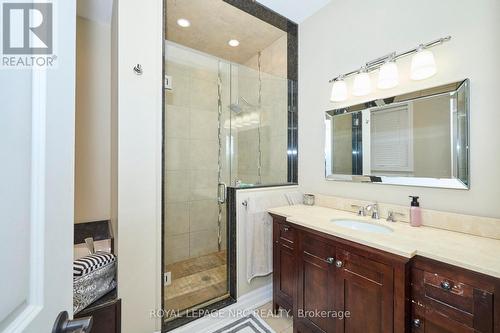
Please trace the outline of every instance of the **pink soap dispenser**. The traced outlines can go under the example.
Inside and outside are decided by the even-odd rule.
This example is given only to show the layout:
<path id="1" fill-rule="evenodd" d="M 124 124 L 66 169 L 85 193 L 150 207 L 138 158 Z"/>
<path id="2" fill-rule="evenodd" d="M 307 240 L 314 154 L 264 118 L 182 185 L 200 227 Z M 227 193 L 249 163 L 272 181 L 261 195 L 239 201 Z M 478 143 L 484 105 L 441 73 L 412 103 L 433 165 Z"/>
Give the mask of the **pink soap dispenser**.
<path id="1" fill-rule="evenodd" d="M 412 199 L 410 211 L 410 225 L 414 227 L 419 227 L 422 225 L 422 221 L 421 210 L 420 205 L 418 201 L 419 197 L 417 196 L 408 196 Z"/>

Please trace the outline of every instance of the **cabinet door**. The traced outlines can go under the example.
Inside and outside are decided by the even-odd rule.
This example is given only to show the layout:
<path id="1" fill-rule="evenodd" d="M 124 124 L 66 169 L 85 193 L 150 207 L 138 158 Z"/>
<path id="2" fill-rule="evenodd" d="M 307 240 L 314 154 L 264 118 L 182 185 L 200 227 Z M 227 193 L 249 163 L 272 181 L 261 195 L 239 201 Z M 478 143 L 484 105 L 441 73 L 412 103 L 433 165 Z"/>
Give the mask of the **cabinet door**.
<path id="1" fill-rule="evenodd" d="M 336 261 L 335 265 L 337 269 L 335 279 L 336 308 L 340 310 L 344 310 L 346 317 L 342 320 L 335 320 L 337 333 L 388 333 L 393 332 L 393 271 L 392 267 L 355 254 L 340 248 L 336 248 Z"/>
<path id="2" fill-rule="evenodd" d="M 295 286 L 296 266 L 296 260 L 293 248 L 288 244 L 281 242 L 275 245 L 275 258 L 277 270 L 276 279 L 275 278 L 277 296 L 281 298 L 290 307 L 286 310 L 291 310 L 291 306 L 293 305 L 293 298 Z"/>
<path id="3" fill-rule="evenodd" d="M 300 239 L 300 259 L 298 264 L 297 305 L 294 322 L 297 326 L 296 332 L 304 333 L 309 332 L 321 333 L 328 332 L 334 332 L 334 328 L 333 319 L 328 315 L 333 309 L 334 294 L 333 281 L 333 275 L 335 271 L 332 265 L 333 261 L 335 248 L 329 244 L 328 240 L 306 233 L 302 233 Z"/>
<path id="4" fill-rule="evenodd" d="M 296 285 L 296 267 L 295 238 L 296 230 L 287 224 L 282 220 L 275 218 L 273 228 L 273 296 L 274 310 L 277 311 L 279 307 L 291 311 L 293 306 L 293 302 Z"/>

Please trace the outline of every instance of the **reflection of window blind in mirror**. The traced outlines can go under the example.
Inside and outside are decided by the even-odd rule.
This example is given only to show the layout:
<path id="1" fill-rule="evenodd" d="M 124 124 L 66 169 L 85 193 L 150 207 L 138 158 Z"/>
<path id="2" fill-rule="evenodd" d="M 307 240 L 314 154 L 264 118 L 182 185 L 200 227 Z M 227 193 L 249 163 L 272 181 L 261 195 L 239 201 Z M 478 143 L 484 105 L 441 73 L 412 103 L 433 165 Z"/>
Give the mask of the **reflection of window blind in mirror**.
<path id="1" fill-rule="evenodd" d="M 395 106 L 391 106 L 379 108 L 371 111 L 371 167 L 372 171 L 382 171 L 388 173 L 394 172 L 407 174 L 413 172 L 413 140 L 412 111 L 411 104 L 402 104 Z"/>

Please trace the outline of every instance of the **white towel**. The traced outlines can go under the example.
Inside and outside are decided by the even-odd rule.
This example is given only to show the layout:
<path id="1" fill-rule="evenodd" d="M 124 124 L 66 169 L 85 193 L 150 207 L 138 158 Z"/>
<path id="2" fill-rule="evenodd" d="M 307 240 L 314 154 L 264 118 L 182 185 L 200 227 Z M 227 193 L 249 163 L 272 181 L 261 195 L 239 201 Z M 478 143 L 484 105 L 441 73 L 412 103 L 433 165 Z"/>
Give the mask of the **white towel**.
<path id="1" fill-rule="evenodd" d="M 268 275 L 273 271 L 273 260 L 272 256 L 273 250 L 272 236 L 273 232 L 273 224 L 271 216 L 266 212 L 269 208 L 285 206 L 290 204 L 288 197 L 284 193 L 276 194 L 270 194 L 265 193 L 260 197 L 252 199 L 247 199 L 246 211 L 244 225 L 245 225 L 246 241 L 247 281 L 249 282 L 255 277 Z"/>
<path id="2" fill-rule="evenodd" d="M 295 205 L 302 204 L 304 195 L 300 192 L 299 191 L 295 191 L 293 192 L 289 192 L 284 194 L 287 200 L 289 205 Z"/>

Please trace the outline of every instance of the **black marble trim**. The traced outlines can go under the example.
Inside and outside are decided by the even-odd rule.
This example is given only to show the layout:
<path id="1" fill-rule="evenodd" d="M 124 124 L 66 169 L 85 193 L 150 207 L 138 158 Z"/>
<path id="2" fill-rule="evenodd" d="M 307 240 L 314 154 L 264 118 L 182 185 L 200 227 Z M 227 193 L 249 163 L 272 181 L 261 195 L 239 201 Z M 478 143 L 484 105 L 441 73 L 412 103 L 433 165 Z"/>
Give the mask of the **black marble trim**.
<path id="1" fill-rule="evenodd" d="M 290 183 L 298 183 L 298 110 L 297 106 L 298 86 L 296 81 L 288 80 L 288 100 L 287 121 L 288 125 L 287 132 L 287 181 Z"/>
<path id="2" fill-rule="evenodd" d="M 227 262 L 228 286 L 229 294 L 231 298 L 236 299 L 237 270 L 237 243 L 236 238 L 237 234 L 236 219 L 237 210 L 236 209 L 236 192 L 234 188 L 227 188 L 226 203 L 226 220 L 227 226 L 226 230 L 227 246 Z"/>
<path id="3" fill-rule="evenodd" d="M 287 72 L 289 80 L 298 81 L 298 26 L 290 21 L 288 22 L 287 37 Z"/>
<path id="4" fill-rule="evenodd" d="M 353 113 L 351 121 L 352 131 L 352 150 L 351 148 L 352 154 L 352 175 L 362 175 L 363 171 L 363 159 L 362 136 L 362 113 Z"/>
<path id="5" fill-rule="evenodd" d="M 249 0 L 222 0 L 225 2 L 241 10 L 246 12 L 251 15 L 260 19 L 265 22 L 274 26 L 284 31 L 288 31 L 289 23 L 296 24 L 285 17 L 279 14 L 265 6 L 255 1 Z"/>
<path id="6" fill-rule="evenodd" d="M 78 223 L 74 224 L 74 244 L 78 244 L 85 243 L 85 238 L 92 237 L 94 241 L 104 240 L 109 239 L 114 239 L 111 231 L 110 220 L 102 220 L 100 221 L 95 221 L 82 223 Z"/>

